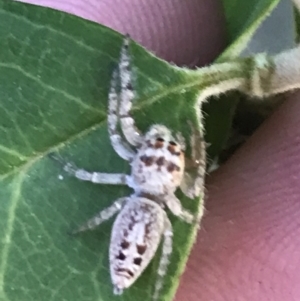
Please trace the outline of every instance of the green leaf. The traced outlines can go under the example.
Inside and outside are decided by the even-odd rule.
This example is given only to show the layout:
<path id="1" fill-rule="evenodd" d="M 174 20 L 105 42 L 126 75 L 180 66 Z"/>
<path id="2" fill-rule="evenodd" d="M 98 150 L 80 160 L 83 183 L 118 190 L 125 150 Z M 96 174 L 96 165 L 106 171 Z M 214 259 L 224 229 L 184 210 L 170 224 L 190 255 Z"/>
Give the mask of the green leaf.
<path id="1" fill-rule="evenodd" d="M 67 233 L 110 204 L 119 197 L 129 195 L 131 190 L 122 186 L 95 185 L 80 181 L 66 175 L 46 154 L 53 151 L 58 152 L 67 160 L 74 161 L 79 166 L 87 169 L 113 173 L 130 172 L 129 165 L 117 156 L 110 145 L 107 129 L 106 117 L 108 88 L 112 71 L 118 60 L 122 37 L 108 28 L 59 12 L 9 1 L 0 1 L 0 46 L 0 131 L 1 135 L 0 158 L 0 300 L 81 300 L 121 300 L 113 295 L 109 272 L 108 250 L 112 221 L 104 223 L 98 230 L 71 238 Z M 198 126 L 194 106 L 199 87 L 190 84 L 191 77 L 188 72 L 172 66 L 148 53 L 138 45 L 132 44 L 131 48 L 136 72 L 136 86 L 138 94 L 133 114 L 137 121 L 138 127 L 144 131 L 154 123 L 164 123 L 175 131 L 181 131 L 187 138 L 190 130 L 187 120 Z M 174 250 L 162 295 L 167 300 L 171 300 L 177 286 L 179 277 L 186 263 L 197 229 L 171 216 L 174 229 Z M 156 256 L 141 278 L 123 294 L 122 300 L 146 300 L 150 300 L 157 274 L 158 255 Z M 197 212 L 200 200 L 189 200 L 178 193 L 185 207 Z M 59 174 L 64 180 L 59 180 Z"/>
<path id="2" fill-rule="evenodd" d="M 298 9 L 294 6 L 293 8 L 294 18 L 295 36 L 295 42 L 298 44 L 300 41 L 300 14 Z"/>
<path id="3" fill-rule="evenodd" d="M 118 60 L 122 37 L 108 28 L 60 12 L 10 1 L 0 0 L 0 69 L 0 203 L 0 301 L 55 300 L 78 300 L 82 301 L 121 300 L 113 294 L 109 273 L 108 252 L 110 232 L 113 221 L 106 222 L 96 231 L 85 233 L 77 237 L 70 237 L 67 233 L 118 198 L 132 193 L 127 187 L 89 184 L 68 176 L 46 156 L 50 152 L 59 152 L 61 156 L 86 169 L 113 173 L 130 172 L 129 165 L 117 156 L 110 145 L 107 129 L 106 117 L 108 88 L 112 71 Z M 198 127 L 198 117 L 195 108 L 200 91 L 222 81 L 223 72 L 220 68 L 206 68 L 195 71 L 177 68 L 155 57 L 133 42 L 130 49 L 136 73 L 135 87 L 138 93 L 132 112 L 139 128 L 144 131 L 154 123 L 163 123 L 175 132 L 181 131 L 188 142 L 190 131 L 188 120 Z M 161 298 L 170 301 L 174 294 L 196 235 L 197 228 L 185 224 L 171 216 L 174 232 L 174 247 Z M 132 287 L 123 294 L 122 300 L 150 300 L 157 275 L 158 253 L 145 272 Z M 201 200 L 190 200 L 177 193 L 184 207 L 196 213 L 200 209 Z M 236 69 L 231 75 L 241 78 L 243 69 Z M 219 132 L 217 126 L 213 132 Z"/>
<path id="4" fill-rule="evenodd" d="M 226 18 L 227 26 L 227 34 L 228 38 L 229 46 L 222 54 L 219 58 L 219 61 L 228 59 L 233 58 L 239 55 L 245 48 L 255 32 L 261 24 L 272 11 L 278 4 L 280 0 L 251 0 L 247 1 L 227 0 L 222 0 Z"/>

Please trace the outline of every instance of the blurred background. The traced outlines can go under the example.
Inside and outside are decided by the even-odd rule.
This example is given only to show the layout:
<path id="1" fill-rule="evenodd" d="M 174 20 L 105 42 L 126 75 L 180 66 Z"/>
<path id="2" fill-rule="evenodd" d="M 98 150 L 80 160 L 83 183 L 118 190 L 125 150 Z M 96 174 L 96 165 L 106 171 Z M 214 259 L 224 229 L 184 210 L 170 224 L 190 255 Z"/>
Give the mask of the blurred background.
<path id="1" fill-rule="evenodd" d="M 272 54 L 277 53 L 294 45 L 295 45 L 294 25 L 293 18 L 293 9 L 291 0 L 281 0 L 279 4 L 273 11 L 270 16 L 266 19 L 262 25 L 258 30 L 248 45 L 247 49 L 243 52 L 243 56 L 250 55 L 254 53 L 261 52 L 265 51 Z"/>

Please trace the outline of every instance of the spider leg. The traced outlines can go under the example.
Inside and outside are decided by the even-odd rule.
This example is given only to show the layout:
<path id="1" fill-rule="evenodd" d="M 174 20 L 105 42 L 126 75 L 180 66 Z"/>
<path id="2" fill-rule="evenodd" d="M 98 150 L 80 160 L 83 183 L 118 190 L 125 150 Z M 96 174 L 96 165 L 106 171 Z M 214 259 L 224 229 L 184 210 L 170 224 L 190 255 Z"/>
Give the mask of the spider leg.
<path id="1" fill-rule="evenodd" d="M 127 185 L 127 175 L 125 174 L 113 174 L 97 172 L 89 172 L 83 169 L 81 169 L 77 168 L 74 164 L 69 162 L 65 162 L 61 157 L 55 154 L 52 153 L 48 155 L 52 159 L 60 163 L 63 167 L 64 171 L 65 171 L 71 175 L 81 180 L 99 184 Z"/>
<path id="2" fill-rule="evenodd" d="M 101 211 L 96 215 L 83 224 L 76 230 L 72 232 L 72 234 L 76 234 L 87 230 L 92 230 L 98 226 L 103 222 L 109 219 L 114 215 L 121 210 L 124 205 L 124 204 L 128 199 L 127 197 L 123 197 L 118 199 L 110 206 Z"/>
<path id="3" fill-rule="evenodd" d="M 165 216 L 165 226 L 163 236 L 162 252 L 159 264 L 158 271 L 158 277 L 156 281 L 153 297 L 152 296 L 153 301 L 155 301 L 159 299 L 159 294 L 161 290 L 162 289 L 164 276 L 166 275 L 168 266 L 169 264 L 169 259 L 172 252 L 173 232 L 171 223 L 166 214 Z"/>
<path id="4" fill-rule="evenodd" d="M 132 101 L 135 95 L 132 83 L 132 73 L 130 56 L 128 51 L 129 47 L 130 37 L 127 35 L 124 40 L 123 45 L 121 51 L 119 65 L 119 71 L 121 86 L 121 99 L 119 111 L 120 122 L 123 133 L 128 142 L 135 147 L 139 147 L 141 143 L 141 138 L 139 130 L 136 128 L 134 120 L 129 113 L 132 107 Z"/>
<path id="5" fill-rule="evenodd" d="M 181 219 L 185 222 L 188 223 L 192 223 L 195 219 L 195 217 L 187 210 L 183 208 L 181 203 L 179 199 L 174 195 L 176 194 L 169 194 L 164 197 L 164 202 L 173 214 Z"/>
<path id="6" fill-rule="evenodd" d="M 134 156 L 135 156 L 135 152 L 131 148 L 126 141 L 123 140 L 117 128 L 118 122 L 118 101 L 119 99 L 116 88 L 117 84 L 117 70 L 114 70 L 112 78 L 111 83 L 108 100 L 109 104 L 108 109 L 108 130 L 111 143 L 114 149 L 119 156 L 126 160 L 131 161 Z"/>
<path id="7" fill-rule="evenodd" d="M 202 134 L 199 130 L 195 130 L 193 126 L 192 127 L 191 143 L 192 153 L 192 160 L 186 158 L 186 171 L 180 187 L 183 193 L 188 197 L 192 199 L 201 195 L 204 191 L 204 182 L 206 170 L 206 143 Z"/>

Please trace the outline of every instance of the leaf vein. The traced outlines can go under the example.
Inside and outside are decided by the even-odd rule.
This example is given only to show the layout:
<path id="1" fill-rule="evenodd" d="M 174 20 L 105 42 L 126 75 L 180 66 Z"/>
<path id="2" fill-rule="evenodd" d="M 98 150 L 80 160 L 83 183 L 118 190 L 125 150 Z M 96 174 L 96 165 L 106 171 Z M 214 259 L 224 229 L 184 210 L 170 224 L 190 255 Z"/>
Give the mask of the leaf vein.
<path id="1" fill-rule="evenodd" d="M 85 49 L 89 51 L 95 52 L 107 57 L 108 58 L 114 62 L 117 63 L 118 61 L 119 60 L 114 57 L 113 57 L 107 53 L 100 50 L 102 49 L 98 48 L 93 48 L 92 46 L 85 44 L 76 37 L 67 34 L 61 31 L 59 31 L 53 28 L 48 25 L 47 26 L 37 23 L 32 22 L 34 21 L 29 20 L 24 17 L 20 15 L 17 15 L 8 11 L 5 11 L 5 13 L 10 15 L 14 17 L 15 18 L 20 19 L 26 23 L 32 25 L 36 28 L 48 29 L 51 33 L 59 34 L 65 38 L 66 38 L 72 41 Z M 154 83 L 159 86 L 163 85 L 158 81 L 152 78 L 150 78 L 139 70 L 136 72 L 145 78 L 149 81 L 149 82 Z M 100 25 L 95 22 L 91 22 L 95 25 Z M 82 18 L 77 17 L 77 18 L 82 19 Z M 1 11 L 0 14 L 1 16 Z"/>
<path id="2" fill-rule="evenodd" d="M 23 171 L 19 173 L 14 182 L 15 190 L 14 188 L 11 197 L 11 205 L 9 209 L 7 220 L 7 228 L 5 232 L 6 233 L 5 240 L 2 250 L 0 260 L 0 295 L 4 296 L 6 295 L 4 289 L 4 278 L 7 266 L 8 257 L 11 244 L 11 240 L 13 232 L 13 226 L 15 221 L 16 215 L 16 211 L 21 194 L 21 190 L 23 181 L 26 173 L 26 169 L 23 170 Z"/>
<path id="3" fill-rule="evenodd" d="M 24 164 L 22 164 L 14 169 L 0 176 L 0 181 L 4 180 L 6 178 L 11 175 L 16 174 L 24 169 L 28 166 L 33 164 L 37 161 L 42 158 L 48 153 L 58 149 L 73 141 L 90 133 L 95 130 L 103 124 L 107 120 L 105 119 L 104 119 L 99 122 L 93 124 L 89 127 L 71 136 L 67 139 L 63 141 L 60 142 L 52 147 L 51 147 L 47 149 L 43 152 L 39 154 L 28 159 L 28 161 Z"/>
<path id="4" fill-rule="evenodd" d="M 21 160 L 25 160 L 29 158 L 16 151 L 12 149 L 6 147 L 2 145 L 0 145 L 0 151 L 4 152 L 13 156 L 17 157 Z"/>
<path id="5" fill-rule="evenodd" d="M 92 107 L 88 105 L 79 98 L 74 96 L 70 94 L 65 91 L 55 88 L 45 83 L 38 78 L 27 72 L 19 66 L 12 63 L 6 63 L 0 62 L 0 67 L 11 69 L 21 72 L 23 75 L 39 84 L 44 88 L 49 91 L 59 93 L 63 95 L 65 97 L 75 102 L 81 106 L 86 109 L 94 112 L 97 111 L 102 113 L 102 111 L 94 107 Z"/>

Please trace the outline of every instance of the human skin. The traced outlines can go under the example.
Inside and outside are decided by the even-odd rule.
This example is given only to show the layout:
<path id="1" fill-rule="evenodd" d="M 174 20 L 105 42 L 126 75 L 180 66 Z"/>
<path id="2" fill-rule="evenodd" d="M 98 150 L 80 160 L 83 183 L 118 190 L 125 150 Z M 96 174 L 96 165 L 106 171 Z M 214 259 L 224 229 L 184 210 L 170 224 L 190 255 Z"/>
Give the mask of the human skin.
<path id="1" fill-rule="evenodd" d="M 300 187 L 299 183 L 300 173 L 300 92 L 287 97 L 286 101 L 220 169 L 207 177 L 207 189 L 206 212 L 199 235 L 188 262 L 186 270 L 182 277 L 175 301 L 182 301 L 251 301 L 287 301 L 300 300 L 300 221 Z M 177 64 L 192 66 L 196 64 L 200 65 L 211 62 L 225 47 L 224 29 L 224 20 L 221 13 L 220 0 L 192 0 L 150 0 L 146 1 L 134 0 L 29 0 L 28 2 L 63 10 L 109 26 L 123 33 L 128 32 L 136 40 L 162 57 Z"/>

